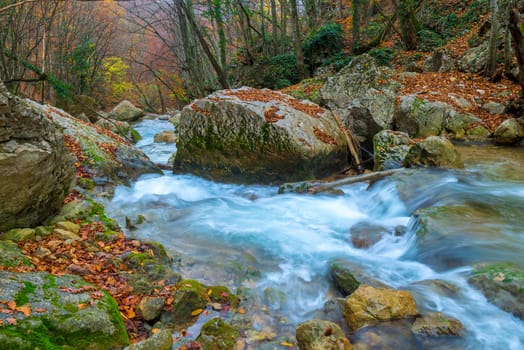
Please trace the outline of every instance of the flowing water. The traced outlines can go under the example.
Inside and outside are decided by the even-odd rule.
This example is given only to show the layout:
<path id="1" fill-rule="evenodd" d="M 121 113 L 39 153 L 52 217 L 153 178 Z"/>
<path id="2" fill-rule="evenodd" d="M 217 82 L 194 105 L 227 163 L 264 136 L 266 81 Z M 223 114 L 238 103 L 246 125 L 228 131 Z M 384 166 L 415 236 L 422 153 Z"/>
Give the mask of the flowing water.
<path id="1" fill-rule="evenodd" d="M 311 318 L 340 318 L 336 311 L 328 312 L 330 301 L 337 297 L 328 280 L 328 263 L 339 257 L 353 263 L 368 275 L 392 287 L 412 291 L 420 312 L 438 311 L 461 320 L 467 330 L 463 341 L 440 344 L 439 349 L 524 349 L 524 322 L 488 302 L 484 296 L 466 282 L 474 263 L 488 261 L 513 261 L 524 269 L 524 153 L 520 150 L 462 147 L 461 151 L 467 160 L 465 169 L 457 171 L 412 171 L 400 176 L 385 179 L 372 185 L 358 184 L 342 187 L 343 195 L 323 194 L 316 195 L 278 194 L 275 186 L 248 186 L 216 183 L 193 176 L 172 174 L 143 176 L 130 187 L 118 187 L 107 211 L 123 224 L 125 216 L 133 218 L 142 213 L 148 221 L 130 234 L 138 238 L 159 241 L 182 259 L 181 271 L 184 278 L 195 278 L 209 285 L 225 285 L 248 296 L 246 316 L 256 330 L 277 334 L 272 346 L 259 348 L 277 348 L 278 340 L 292 340 L 296 324 Z M 416 209 L 438 206 L 455 206 L 469 209 L 438 221 L 437 234 L 420 237 L 415 234 L 418 226 L 412 215 Z M 174 145 L 152 144 L 152 136 L 159 131 L 172 128 L 167 121 L 145 121 L 135 126 L 144 138 L 139 145 L 155 162 L 165 162 L 175 149 Z M 351 240 L 350 229 L 363 223 L 383 226 L 385 233 L 379 242 L 366 249 L 355 248 Z M 395 348 L 436 348 L 408 342 Z M 401 226 L 407 227 L 403 235 L 395 234 Z"/>

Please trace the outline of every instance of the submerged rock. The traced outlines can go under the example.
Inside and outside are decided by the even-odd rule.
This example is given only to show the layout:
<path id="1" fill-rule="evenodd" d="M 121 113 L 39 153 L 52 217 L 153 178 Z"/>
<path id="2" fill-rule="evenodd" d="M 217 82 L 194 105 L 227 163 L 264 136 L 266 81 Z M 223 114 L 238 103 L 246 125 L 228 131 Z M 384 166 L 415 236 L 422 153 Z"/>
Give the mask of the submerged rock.
<path id="1" fill-rule="evenodd" d="M 451 168 L 463 168 L 464 166 L 463 162 L 459 153 L 451 142 L 443 137 L 431 136 L 420 142 L 411 146 L 404 160 L 404 165 L 407 167 L 428 167 Z"/>
<path id="2" fill-rule="evenodd" d="M 17 227 L 31 227 L 39 224 L 58 211 L 74 183 L 75 173 L 74 160 L 70 153 L 65 146 L 63 134 L 46 115 L 43 111 L 36 108 L 29 102 L 11 94 L 0 84 L 0 174 L 1 179 L 0 194 L 0 232 Z"/>
<path id="3" fill-rule="evenodd" d="M 169 144 L 176 143 L 178 139 L 178 134 L 173 131 L 170 130 L 166 130 L 154 135 L 154 142 L 164 142 Z"/>
<path id="4" fill-rule="evenodd" d="M 512 118 L 508 119 L 501 123 L 495 131 L 494 134 L 495 143 L 505 145 L 509 145 L 514 144 L 521 140 L 524 136 L 524 118 Z"/>
<path id="5" fill-rule="evenodd" d="M 355 330 L 368 325 L 372 325 L 380 322 L 416 316 L 418 313 L 415 301 L 412 295 L 408 291 L 390 289 L 376 288 L 365 285 L 360 285 L 356 291 L 346 298 L 344 313 L 344 317 L 349 328 Z"/>
<path id="6" fill-rule="evenodd" d="M 259 90 L 245 87 L 240 89 L 219 91 L 203 99 L 197 100 L 183 109 L 179 127 L 179 139 L 174 164 L 174 172 L 189 172 L 216 180 L 255 183 L 271 183 L 324 177 L 344 169 L 348 161 L 348 155 L 345 139 L 332 114 L 328 111 L 308 101 L 299 101 L 287 95 L 269 90 Z"/>
<path id="7" fill-rule="evenodd" d="M 79 349 L 100 350 L 121 348 L 129 344 L 129 339 L 123 321 L 116 304 L 112 297 L 105 292 L 100 292 L 101 298 L 92 298 L 91 294 L 99 289 L 88 284 L 78 277 L 69 275 L 57 276 L 46 273 L 26 273 L 22 274 L 0 271 L 0 288 L 2 292 L 2 299 L 16 302 L 17 307 L 23 307 L 24 312 L 18 312 L 14 314 L 0 314 L 3 325 L 0 329 L 0 349 L 55 349 L 68 347 Z M 16 322 L 8 321 L 15 318 Z"/>
<path id="8" fill-rule="evenodd" d="M 485 263 L 476 265 L 474 268 L 473 274 L 469 277 L 468 282 L 480 290 L 490 302 L 521 319 L 524 320 L 524 270 L 511 263 Z"/>
<path id="9" fill-rule="evenodd" d="M 352 347 L 349 341 L 345 336 L 344 333 L 337 324 L 329 321 L 316 319 L 314 320 L 309 320 L 299 325 L 296 330 L 296 337 L 299 349 L 304 350 L 351 350 Z"/>
<path id="10" fill-rule="evenodd" d="M 451 317 L 435 312 L 431 312 L 421 317 L 417 318 L 413 324 L 411 329 L 414 334 L 421 336 L 428 336 L 432 337 L 441 336 L 460 336 L 464 329 L 464 327 L 460 321 Z"/>

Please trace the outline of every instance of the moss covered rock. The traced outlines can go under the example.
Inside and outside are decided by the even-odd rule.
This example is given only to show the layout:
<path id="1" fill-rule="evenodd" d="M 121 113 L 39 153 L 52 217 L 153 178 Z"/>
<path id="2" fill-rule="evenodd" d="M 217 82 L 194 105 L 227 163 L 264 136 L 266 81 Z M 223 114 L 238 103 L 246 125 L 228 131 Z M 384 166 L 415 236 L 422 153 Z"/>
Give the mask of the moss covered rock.
<path id="1" fill-rule="evenodd" d="M 373 139 L 374 159 L 374 170 L 378 171 L 399 168 L 403 167 L 404 159 L 408 152 L 411 141 L 407 133 L 388 130 L 383 130 L 375 135 Z"/>
<path id="2" fill-rule="evenodd" d="M 459 153 L 450 141 L 443 137 L 435 136 L 431 136 L 420 142 L 411 146 L 404 160 L 404 165 L 407 167 L 428 167 L 451 168 L 463 168 L 464 164 Z"/>
<path id="3" fill-rule="evenodd" d="M 347 164 L 348 154 L 344 136 L 330 112 L 308 101 L 299 101 L 288 95 L 273 91 L 248 88 L 218 91 L 204 99 L 197 100 L 183 109 L 179 127 L 179 138 L 174 164 L 174 173 L 187 172 L 221 181 L 254 183 L 271 183 L 318 178 L 343 170 Z"/>
<path id="4" fill-rule="evenodd" d="M 446 117 L 452 109 L 451 106 L 442 102 L 432 102 L 420 98 L 414 95 L 401 96 L 399 105 L 395 113 L 394 122 L 396 127 L 395 130 L 405 132 L 411 137 L 426 137 L 434 135 L 440 135 L 443 129 Z"/>
<path id="5" fill-rule="evenodd" d="M 196 340 L 202 344 L 204 350 L 226 350 L 233 349 L 235 344 L 236 339 L 240 337 L 239 330 L 219 318 L 214 318 L 205 323 L 202 328 L 200 334 Z"/>
<path id="6" fill-rule="evenodd" d="M 512 263 L 485 263 L 475 265 L 472 275 L 469 277 L 468 282 L 480 290 L 485 295 L 488 300 L 502 309 L 510 313 L 523 320 L 524 320 L 524 269 L 520 268 Z"/>
<path id="7" fill-rule="evenodd" d="M 0 314 L 4 326 L 0 328 L 0 349 L 87 349 L 92 350 L 119 349 L 129 344 L 128 336 L 117 306 L 115 300 L 103 291 L 98 299 L 92 298 L 91 293 L 99 290 L 78 277 L 69 275 L 56 276 L 46 273 L 28 273 L 22 274 L 0 271 L 0 287 L 2 291 L 4 300 L 15 301 L 18 307 L 24 307 L 25 312 L 18 312 L 14 315 Z M 16 324 L 9 323 L 7 318 L 16 318 Z"/>
<path id="8" fill-rule="evenodd" d="M 296 330 L 296 336 L 299 348 L 302 350 L 351 350 L 352 347 L 349 341 L 345 336 L 341 328 L 337 324 L 330 321 L 320 320 L 314 320 L 307 321 L 299 325 Z"/>
<path id="9" fill-rule="evenodd" d="M 494 133 L 494 138 L 496 143 L 504 145 L 509 145 L 514 144 L 519 141 L 524 137 L 524 118 L 512 118 L 506 120 L 500 124 Z"/>
<path id="10" fill-rule="evenodd" d="M 23 254 L 20 250 L 15 242 L 8 240 L 0 240 L 0 266 L 9 267 L 15 267 L 23 265 L 28 266 L 32 265 L 28 257 Z"/>

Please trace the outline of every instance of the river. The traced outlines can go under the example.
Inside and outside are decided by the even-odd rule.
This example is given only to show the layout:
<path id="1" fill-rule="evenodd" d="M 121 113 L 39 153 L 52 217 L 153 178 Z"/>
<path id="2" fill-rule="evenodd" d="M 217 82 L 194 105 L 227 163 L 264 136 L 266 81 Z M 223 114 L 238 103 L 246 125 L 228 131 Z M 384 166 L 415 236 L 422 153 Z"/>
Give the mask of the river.
<path id="1" fill-rule="evenodd" d="M 489 261 L 512 261 L 524 269 L 524 151 L 517 149 L 499 149 L 462 146 L 461 151 L 466 161 L 465 169 L 452 171 L 418 170 L 383 180 L 372 185 L 358 184 L 341 187 L 343 194 L 302 195 L 298 194 L 278 194 L 275 186 L 247 186 L 218 183 L 189 175 L 174 175 L 166 171 L 163 176 L 153 175 L 144 176 L 129 187 L 119 186 L 106 210 L 123 225 L 127 216 L 133 218 L 140 214 L 146 216 L 147 222 L 128 234 L 138 238 L 159 241 L 182 259 L 181 271 L 184 278 L 195 278 L 209 285 L 225 285 L 248 296 L 245 306 L 253 328 L 272 335 L 273 341 L 257 348 L 277 348 L 278 341 L 293 340 L 294 330 L 298 323 L 311 318 L 341 318 L 335 310 L 328 313 L 330 302 L 340 296 L 335 293 L 328 279 L 328 262 L 340 258 L 352 262 L 370 276 L 394 288 L 409 290 L 415 296 L 419 312 L 438 311 L 460 320 L 467 330 L 462 341 L 429 345 L 407 341 L 400 346 L 405 349 L 437 348 L 442 349 L 524 349 L 524 322 L 488 302 L 483 295 L 466 283 L 474 263 Z M 465 215 L 457 214 L 438 222 L 437 234 L 420 237 L 415 234 L 418 227 L 413 214 L 418 208 L 449 206 L 472 208 Z M 153 144 L 154 133 L 173 128 L 167 121 L 144 121 L 134 126 L 144 138 L 138 145 L 156 162 L 165 162 L 175 149 L 175 145 Z M 351 239 L 350 231 L 359 225 L 380 226 L 385 233 L 377 243 L 366 249 L 354 248 Z M 447 293 L 435 287 L 436 279 L 456 292 Z M 398 235 L 399 227 L 406 227 L 404 235 Z"/>

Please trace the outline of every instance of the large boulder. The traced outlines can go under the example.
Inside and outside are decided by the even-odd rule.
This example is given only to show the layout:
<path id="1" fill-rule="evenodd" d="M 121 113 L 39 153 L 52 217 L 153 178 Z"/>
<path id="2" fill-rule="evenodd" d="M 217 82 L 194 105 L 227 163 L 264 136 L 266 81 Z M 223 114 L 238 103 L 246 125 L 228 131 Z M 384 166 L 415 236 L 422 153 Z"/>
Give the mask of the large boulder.
<path id="1" fill-rule="evenodd" d="M 513 264 L 509 263 L 484 263 L 475 265 L 472 275 L 469 277 L 468 282 L 480 290 L 485 295 L 488 300 L 502 309 L 510 313 L 523 320 L 524 320 L 524 270 Z"/>
<path id="2" fill-rule="evenodd" d="M 304 350 L 351 350 L 352 347 L 349 341 L 345 336 L 343 331 L 337 324 L 330 321 L 314 319 L 315 320 L 309 320 L 299 325 L 296 330 L 296 337 L 299 349 Z"/>
<path id="3" fill-rule="evenodd" d="M 381 322 L 410 317 L 415 317 L 418 313 L 415 301 L 413 297 L 409 292 L 400 290 L 377 288 L 365 285 L 360 285 L 356 291 L 346 298 L 345 302 L 344 317 L 349 328 L 355 330 L 368 325 L 372 325 Z"/>
<path id="4" fill-rule="evenodd" d="M 396 92 L 400 87 L 399 83 L 392 79 L 394 72 L 387 68 L 378 66 L 371 56 L 365 54 L 355 58 L 345 67 L 334 76 L 329 78 L 321 89 L 321 99 L 324 104 L 339 114 L 346 127 L 352 130 L 362 140 L 366 139 L 371 140 L 374 134 L 383 129 L 391 129 L 395 106 Z"/>
<path id="5" fill-rule="evenodd" d="M 144 111 L 141 109 L 134 106 L 131 102 L 127 100 L 123 100 L 116 106 L 111 111 L 108 116 L 109 118 L 122 121 L 132 122 L 137 120 L 144 115 Z"/>
<path id="6" fill-rule="evenodd" d="M 6 302 L 13 302 L 16 312 L 0 312 L 0 319 L 3 325 L 0 329 L 0 349 L 55 349 L 68 348 L 97 350 L 122 348 L 130 343 L 124 323 L 114 299 L 108 294 L 85 282 L 79 277 L 70 275 L 56 276 L 46 273 L 14 273 L 0 270 L 0 288 L 2 292 L 2 299 Z M 3 304 L 2 309 L 7 310 L 7 305 Z"/>
<path id="7" fill-rule="evenodd" d="M 468 50 L 462 55 L 458 61 L 458 69 L 463 72 L 478 73 L 484 70 L 487 63 L 488 52 L 488 48 L 489 42 L 486 40 L 480 45 L 472 48 Z"/>
<path id="8" fill-rule="evenodd" d="M 217 180 L 226 181 L 269 183 L 292 181 L 323 177 L 342 170 L 347 165 L 348 155 L 344 136 L 332 114 L 328 111 L 311 102 L 298 100 L 282 93 L 265 89 L 261 90 L 244 87 L 239 89 L 218 91 L 204 99 L 197 100 L 183 109 L 179 127 L 179 138 L 174 164 L 174 172 L 189 172 Z"/>
<path id="9" fill-rule="evenodd" d="M 424 62 L 423 67 L 423 72 L 449 72 L 453 70 L 454 66 L 454 60 L 450 57 L 446 51 L 441 49 L 438 49 L 433 52 L 432 56 L 428 57 Z"/>
<path id="10" fill-rule="evenodd" d="M 404 160 L 404 165 L 407 167 L 428 167 L 451 168 L 463 168 L 464 164 L 459 153 L 451 142 L 444 137 L 434 136 L 430 136 L 422 141 L 411 146 Z"/>
<path id="11" fill-rule="evenodd" d="M 408 133 L 412 137 L 427 137 L 433 135 L 438 135 L 442 132 L 445 119 L 451 108 L 452 107 L 442 102 L 432 102 L 418 97 L 414 94 L 400 97 L 400 102 L 394 117 L 396 130 Z"/>
<path id="12" fill-rule="evenodd" d="M 94 179 L 97 185 L 127 184 L 141 175 L 147 173 L 161 173 L 160 169 L 140 150 L 127 140 L 111 131 L 96 125 L 83 122 L 73 117 L 62 110 L 48 105 L 41 105 L 31 100 L 33 106 L 51 118 L 53 122 L 63 128 L 70 148 L 74 151 L 77 158 L 77 167 L 89 180 Z"/>
<path id="13" fill-rule="evenodd" d="M 4 231 L 14 227 L 30 227 L 38 224 L 57 212 L 74 184 L 75 173 L 74 160 L 70 153 L 65 146 L 63 134 L 44 113 L 34 107 L 26 101 L 11 94 L 0 84 L 0 174 L 1 179 L 0 194 L 0 231 Z"/>
<path id="14" fill-rule="evenodd" d="M 374 170 L 379 171 L 400 168 L 403 166 L 404 160 L 409 150 L 410 145 L 413 141 L 409 137 L 407 133 L 403 132 L 388 130 L 383 130 L 375 135 L 373 139 L 374 159 Z"/>

